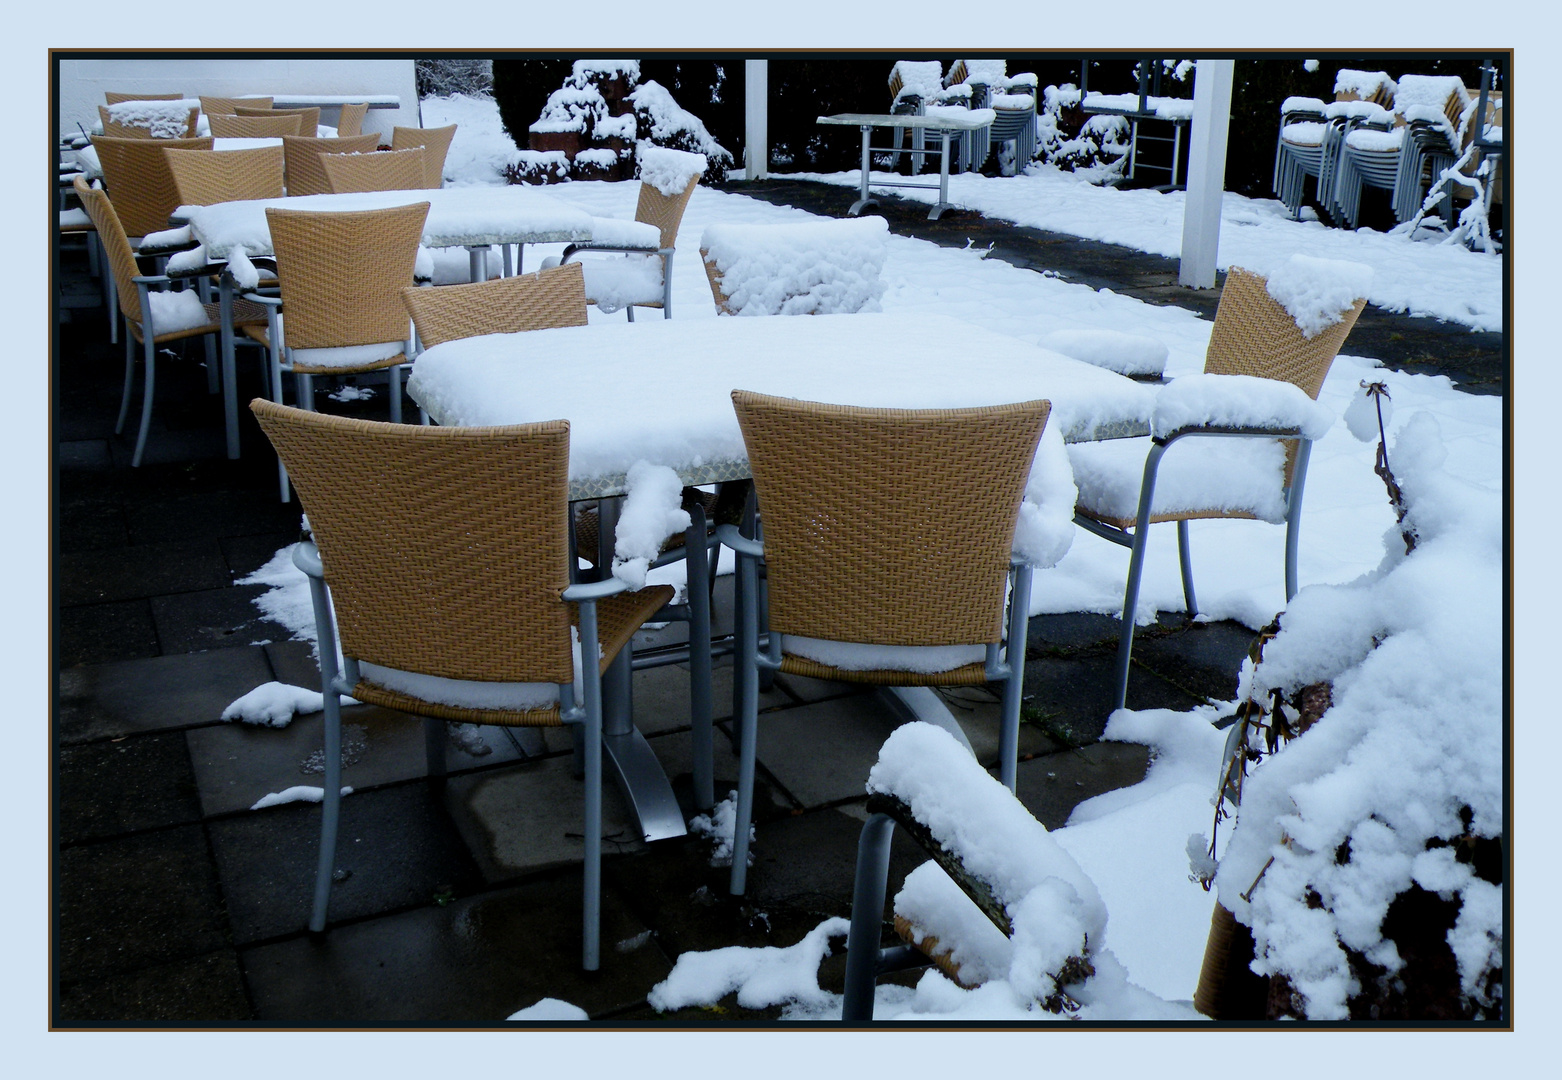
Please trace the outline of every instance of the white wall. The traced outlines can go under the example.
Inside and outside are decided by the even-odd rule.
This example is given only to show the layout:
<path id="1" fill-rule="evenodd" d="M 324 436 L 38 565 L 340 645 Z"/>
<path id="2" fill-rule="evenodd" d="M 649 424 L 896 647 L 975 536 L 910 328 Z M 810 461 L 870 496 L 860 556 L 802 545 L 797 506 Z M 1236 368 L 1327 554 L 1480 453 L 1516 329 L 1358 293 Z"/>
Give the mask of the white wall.
<path id="1" fill-rule="evenodd" d="M 60 61 L 60 133 L 76 133 L 77 121 L 89 130 L 98 119 L 97 106 L 104 104 L 105 90 L 129 92 L 178 92 L 187 97 L 257 94 L 398 94 L 401 109 L 371 109 L 364 120 L 364 132 L 379 131 L 388 137 L 393 126 L 419 127 L 414 61 L 377 59 L 159 59 L 89 59 Z M 322 110 L 322 124 L 334 124 L 335 108 Z"/>

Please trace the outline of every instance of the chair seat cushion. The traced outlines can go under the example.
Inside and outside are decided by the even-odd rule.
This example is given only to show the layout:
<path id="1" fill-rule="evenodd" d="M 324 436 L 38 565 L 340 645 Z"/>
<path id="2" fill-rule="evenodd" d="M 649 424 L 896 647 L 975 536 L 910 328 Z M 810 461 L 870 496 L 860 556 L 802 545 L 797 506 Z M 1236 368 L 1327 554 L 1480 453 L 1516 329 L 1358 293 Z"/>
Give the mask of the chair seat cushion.
<path id="1" fill-rule="evenodd" d="M 833 667 L 841 671 L 898 670 L 921 674 L 943 673 L 974 663 L 983 663 L 985 659 L 985 645 L 923 646 L 897 646 L 828 641 L 786 633 L 781 639 L 783 652 Z"/>
<path id="2" fill-rule="evenodd" d="M 661 305 L 664 299 L 663 278 L 663 260 L 658 256 L 627 255 L 616 257 L 597 257 L 580 259 L 584 274 L 584 287 L 588 302 L 595 304 L 604 312 L 613 312 L 632 305 Z"/>
<path id="3" fill-rule="evenodd" d="M 1173 443 L 1160 462 L 1151 507 L 1152 519 L 1210 516 L 1251 516 L 1275 523 L 1284 522 L 1287 510 L 1282 488 L 1286 450 L 1280 440 L 1191 436 Z M 1077 508 L 1089 516 L 1116 523 L 1135 521 L 1146 456 L 1152 444 L 1146 437 L 1069 445 L 1068 452 L 1079 494 Z"/>

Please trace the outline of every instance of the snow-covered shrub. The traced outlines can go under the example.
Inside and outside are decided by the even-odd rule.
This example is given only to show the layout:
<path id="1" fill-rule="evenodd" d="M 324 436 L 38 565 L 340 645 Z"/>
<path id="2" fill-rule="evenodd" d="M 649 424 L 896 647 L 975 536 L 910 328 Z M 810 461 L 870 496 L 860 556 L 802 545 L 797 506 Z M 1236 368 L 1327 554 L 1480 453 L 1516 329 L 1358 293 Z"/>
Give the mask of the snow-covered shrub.
<path id="1" fill-rule="evenodd" d="M 1229 775 L 1241 785 L 1237 821 L 1213 878 L 1222 904 L 1253 931 L 1256 973 L 1270 978 L 1270 1016 L 1315 1019 L 1468 1019 L 1501 1017 L 1503 973 L 1503 544 L 1500 494 L 1455 479 L 1442 469 L 1446 454 L 1435 418 L 1422 412 L 1405 424 L 1391 455 L 1407 513 L 1385 536 L 1385 557 L 1376 571 L 1347 584 L 1310 586 L 1295 595 L 1259 657 L 1244 664 L 1239 689 L 1253 733 Z M 1262 760 L 1242 779 L 1242 758 Z"/>
<path id="2" fill-rule="evenodd" d="M 1124 118 L 1116 116 L 1088 116 L 1079 108 L 1083 93 L 1074 85 L 1066 83 L 1060 86 L 1048 86 L 1043 89 L 1037 121 L 1039 153 L 1047 163 L 1081 174 L 1095 184 L 1109 184 L 1120 178 L 1128 149 L 1129 125 Z"/>

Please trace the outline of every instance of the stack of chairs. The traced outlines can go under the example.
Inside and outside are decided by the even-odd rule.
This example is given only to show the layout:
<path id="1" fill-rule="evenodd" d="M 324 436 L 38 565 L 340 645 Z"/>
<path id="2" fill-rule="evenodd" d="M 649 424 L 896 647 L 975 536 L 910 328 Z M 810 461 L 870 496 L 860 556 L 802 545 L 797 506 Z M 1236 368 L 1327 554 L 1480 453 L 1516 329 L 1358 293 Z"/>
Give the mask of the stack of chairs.
<path id="1" fill-rule="evenodd" d="M 936 103 L 943 88 L 943 70 L 940 61 L 902 61 L 895 62 L 889 77 L 888 87 L 891 98 L 890 115 L 923 115 L 927 104 Z M 913 175 L 921 172 L 924 159 L 922 153 L 912 153 L 911 158 L 911 171 Z M 925 133 L 920 129 L 910 133 L 919 151 L 925 144 Z M 895 135 L 895 147 L 899 151 L 906 131 L 897 128 Z"/>
<path id="2" fill-rule="evenodd" d="M 1350 228 L 1357 227 L 1362 189 L 1366 185 L 1389 191 L 1396 220 L 1403 223 L 1416 216 L 1425 189 L 1421 181 L 1433 157 L 1441 158 L 1445 167 L 1456 156 L 1453 147 L 1469 95 L 1458 77 L 1406 76 L 1398 80 L 1392 127 L 1364 122 L 1348 132 L 1341 147 L 1332 200 L 1337 218 Z"/>
<path id="3" fill-rule="evenodd" d="M 1319 191 L 1318 199 L 1322 203 L 1323 165 L 1326 144 L 1330 141 L 1331 127 L 1325 114 L 1325 103 L 1320 99 L 1294 96 L 1286 98 L 1281 107 L 1281 124 L 1276 150 L 1272 189 L 1289 211 L 1293 219 L 1299 218 L 1304 194 L 1305 177 L 1315 177 Z"/>
<path id="4" fill-rule="evenodd" d="M 1400 93 L 1405 99 L 1399 110 L 1407 129 L 1406 144 L 1395 189 L 1395 213 L 1401 223 L 1417 216 L 1426 193 L 1445 169 L 1450 168 L 1459 158 L 1468 140 L 1463 137 L 1473 118 L 1471 96 L 1458 78 L 1405 76 L 1400 82 Z M 1444 216 L 1450 227 L 1453 222 L 1452 191 L 1445 190 L 1441 203 Z"/>

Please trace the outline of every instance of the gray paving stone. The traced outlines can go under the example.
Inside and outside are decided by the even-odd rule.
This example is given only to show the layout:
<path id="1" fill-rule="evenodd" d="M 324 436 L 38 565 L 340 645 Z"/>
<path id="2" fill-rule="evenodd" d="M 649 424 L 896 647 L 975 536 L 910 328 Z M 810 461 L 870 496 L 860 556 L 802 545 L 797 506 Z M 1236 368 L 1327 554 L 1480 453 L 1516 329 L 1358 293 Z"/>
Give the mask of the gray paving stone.
<path id="1" fill-rule="evenodd" d="M 135 600 L 57 609 L 55 615 L 54 661 L 63 667 L 157 656 L 161 652 L 158 632 L 149 600 Z"/>
<path id="2" fill-rule="evenodd" d="M 482 883 L 478 870 L 448 815 L 443 794 L 433 785 L 414 783 L 376 791 L 356 792 L 343 799 L 335 868 L 349 876 L 333 884 L 328 916 L 331 924 L 420 905 L 432 905 L 478 890 Z M 221 878 L 234 940 L 241 945 L 305 930 L 310 912 L 319 849 L 321 810 L 317 804 L 296 803 L 209 822 L 212 845 Z"/>
<path id="3" fill-rule="evenodd" d="M 867 776 L 885 740 L 898 724 L 896 716 L 870 693 L 760 714 L 757 751 L 758 761 L 805 809 L 844 799 L 864 797 Z"/>
<path id="4" fill-rule="evenodd" d="M 298 785 L 320 786 L 323 766 L 323 712 L 296 716 L 286 728 L 276 728 L 237 721 L 195 729 L 186 734 L 203 810 L 207 816 L 246 809 L 267 794 Z M 343 709 L 343 785 L 367 788 L 427 776 L 423 719 L 375 706 L 351 706 Z M 474 754 L 462 749 L 446 734 L 446 770 L 457 771 L 519 758 L 519 752 L 500 727 L 484 727 L 476 730 L 489 753 Z"/>
<path id="5" fill-rule="evenodd" d="M 285 639 L 289 634 L 283 626 L 262 617 L 252 600 L 267 590 L 264 586 L 230 586 L 224 588 L 156 597 L 151 600 L 152 613 L 163 653 L 175 653 L 255 645 L 276 639 Z"/>
<path id="6" fill-rule="evenodd" d="M 107 550 L 61 554 L 55 564 L 55 598 L 62 605 L 89 604 L 224 587 L 232 583 L 227 565 L 216 542 L 199 540 L 135 545 Z"/>
<path id="7" fill-rule="evenodd" d="M 59 673 L 59 705 L 56 730 L 62 743 L 69 744 L 139 732 L 166 730 L 216 722 L 227 704 L 272 677 L 264 654 L 257 646 L 160 656 L 63 668 Z"/>
<path id="8" fill-rule="evenodd" d="M 547 880 L 338 928 L 322 940 L 307 936 L 245 950 L 241 959 L 261 1022 L 294 1026 L 373 1024 L 494 1025 L 544 997 L 561 998 L 596 1016 L 643 1004 L 647 992 L 671 970 L 668 960 L 616 890 L 603 890 L 602 970 L 591 974 L 581 971 L 581 884 L 577 873 L 565 873 Z"/>
<path id="9" fill-rule="evenodd" d="M 79 978 L 127 971 L 211 952 L 228 946 L 227 922 L 202 826 L 194 824 L 66 848 L 57 856 L 54 899 L 57 915 L 53 938 L 53 958 L 58 970 Z"/>
<path id="10" fill-rule="evenodd" d="M 58 1002 L 53 1018 L 54 1026 L 146 1024 L 216 1024 L 249 1022 L 253 1017 L 235 950 L 223 949 L 207 954 L 96 979 L 79 979 L 63 972 L 58 987 Z"/>
<path id="11" fill-rule="evenodd" d="M 1046 657 L 1026 663 L 1023 717 L 1065 745 L 1087 745 L 1100 737 L 1112 709 L 1115 693 L 1112 653 L 1066 658 Z M 1168 708 L 1185 711 L 1202 701 L 1181 691 L 1151 673 L 1139 669 L 1130 674 L 1128 702 L 1132 708 Z"/>
<path id="12" fill-rule="evenodd" d="M 1239 671 L 1256 636 L 1255 631 L 1232 621 L 1191 623 L 1177 633 L 1163 636 L 1148 635 L 1141 641 L 1136 639 L 1133 651 L 1133 662 L 1194 695 L 1220 701 L 1229 701 L 1235 697 Z"/>
<path id="13" fill-rule="evenodd" d="M 61 747 L 54 776 L 57 811 L 54 836 L 64 845 L 108 836 L 198 821 L 202 814 L 184 737 L 176 731 Z"/>
<path id="14" fill-rule="evenodd" d="M 1061 828 L 1079 803 L 1104 792 L 1135 785 L 1144 778 L 1149 762 L 1149 748 L 1138 744 L 1099 742 L 1078 749 L 1066 750 L 1020 762 L 1017 771 L 1017 795 L 1034 817 L 1049 829 Z"/>

